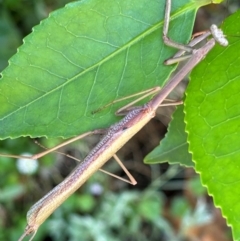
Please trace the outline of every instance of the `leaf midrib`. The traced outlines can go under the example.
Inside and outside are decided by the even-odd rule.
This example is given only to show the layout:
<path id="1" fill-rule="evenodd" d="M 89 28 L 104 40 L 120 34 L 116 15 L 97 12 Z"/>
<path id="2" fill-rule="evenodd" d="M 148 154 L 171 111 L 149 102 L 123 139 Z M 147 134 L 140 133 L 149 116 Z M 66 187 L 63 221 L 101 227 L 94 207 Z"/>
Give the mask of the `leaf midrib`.
<path id="1" fill-rule="evenodd" d="M 106 62 L 118 54 L 132 46 L 136 43 L 138 42 L 145 37 L 149 35 L 158 29 L 163 25 L 163 20 L 160 21 L 141 34 L 136 37 L 120 48 L 104 58 L 96 63 L 90 67 L 86 68 L 85 70 L 78 74 L 51 90 L 33 100 L 26 104 L 11 112 L 7 115 L 2 118 L 1 120 L 3 120 L 7 118 L 21 110 L 29 106 L 39 100 L 51 94 L 72 82 L 73 81 L 78 78 L 90 71 Z M 192 2 L 191 2 L 174 12 L 171 16 L 171 20 L 180 16 L 183 12 L 187 12 L 192 10 L 196 7 L 194 3 Z"/>

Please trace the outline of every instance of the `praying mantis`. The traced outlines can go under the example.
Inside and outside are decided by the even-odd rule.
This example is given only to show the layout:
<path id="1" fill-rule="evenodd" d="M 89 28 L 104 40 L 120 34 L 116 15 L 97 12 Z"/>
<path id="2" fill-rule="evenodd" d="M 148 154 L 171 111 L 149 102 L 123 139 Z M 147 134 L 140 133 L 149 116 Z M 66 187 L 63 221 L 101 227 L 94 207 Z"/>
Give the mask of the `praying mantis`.
<path id="1" fill-rule="evenodd" d="M 206 55 L 214 46 L 216 41 L 225 46 L 227 45 L 227 41 L 224 37 L 222 32 L 215 25 L 211 27 L 211 31 L 207 32 L 195 39 L 187 46 L 177 44 L 173 42 L 167 37 L 169 22 L 171 1 L 167 0 L 163 36 L 164 42 L 168 45 L 179 48 L 190 53 L 188 61 L 173 78 L 170 79 L 165 86 L 161 89 L 157 87 L 148 92 L 151 94 L 156 93 L 152 100 L 142 106 L 134 108 L 121 120 L 109 128 L 104 136 L 91 152 L 87 156 L 73 171 L 67 178 L 46 195 L 30 208 L 27 215 L 27 226 L 19 241 L 23 240 L 25 236 L 34 233 L 30 240 L 32 241 L 39 227 L 52 213 L 60 205 L 74 192 L 95 172 L 107 161 L 134 135 L 155 116 L 156 110 L 169 94 L 181 81 Z M 55 147 L 30 157 L 24 157 L 30 159 L 37 159 L 59 148 L 86 136 L 91 134 L 100 133 L 100 130 L 94 130 L 71 139 Z M 191 49 L 195 44 L 209 36 L 211 33 L 214 37 L 208 41 L 204 46 L 198 49 Z M 178 58 L 182 53 L 181 51 L 173 61 L 174 62 L 179 60 Z M 131 177 L 128 173 L 126 174 L 130 177 L 131 183 L 136 183 L 131 178 Z M 19 156 L 11 155 L 6 155 L 15 158 L 19 158 Z M 122 108 L 117 112 L 120 113 L 124 109 Z M 171 59 L 167 64 L 172 63 Z M 0 156 L 5 156 L 3 153 Z"/>

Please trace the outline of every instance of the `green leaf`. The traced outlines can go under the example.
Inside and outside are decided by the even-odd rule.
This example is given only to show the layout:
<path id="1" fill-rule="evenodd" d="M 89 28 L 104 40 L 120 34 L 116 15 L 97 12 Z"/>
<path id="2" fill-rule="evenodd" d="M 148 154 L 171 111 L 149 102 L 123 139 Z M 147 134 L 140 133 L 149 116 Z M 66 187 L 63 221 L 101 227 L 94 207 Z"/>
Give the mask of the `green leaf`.
<path id="1" fill-rule="evenodd" d="M 232 226 L 233 232 L 234 240 L 240 240 L 240 218 L 239 220 L 240 206 L 239 198 L 240 196 L 240 178 L 239 180 L 240 167 L 239 163 L 240 157 L 240 103 L 239 99 L 240 87 L 240 60 L 239 56 L 240 42 L 240 38 L 236 36 L 240 36 L 240 12 L 229 17 L 223 24 L 222 29 L 227 36 L 230 43 L 227 49 L 217 45 L 208 55 L 205 60 L 194 69 L 191 76 L 191 80 L 187 90 L 187 95 L 185 105 L 185 113 L 186 129 L 188 133 L 188 140 L 193 157 L 193 159 L 196 164 L 196 170 L 200 173 L 202 182 L 208 188 L 208 192 L 213 196 L 216 206 L 220 206 L 223 214 L 227 219 L 228 224 Z M 230 36 L 235 35 L 235 38 Z"/>
<path id="2" fill-rule="evenodd" d="M 168 128 L 168 132 L 165 137 L 155 149 L 145 157 L 144 162 L 148 164 L 161 163 L 167 162 L 170 164 L 178 164 L 183 165 L 189 167 L 193 167 L 194 165 L 191 154 L 188 151 L 187 134 L 185 131 L 184 115 L 183 110 L 183 106 L 178 106 L 176 110 L 173 115 L 173 118 Z"/>
<path id="3" fill-rule="evenodd" d="M 19 49 L 17 54 L 10 59 L 10 66 L 4 70 L 2 79 L 0 81 L 0 138 L 25 136 L 70 137 L 94 129 L 106 127 L 120 119 L 113 114 L 119 105 L 123 106 L 125 102 L 92 115 L 93 111 L 120 97 L 129 95 L 158 85 L 162 86 L 168 77 L 173 68 L 163 66 L 162 62 L 176 51 L 163 45 L 161 37 L 162 33 L 164 6 L 164 0 L 124 0 L 120 1 L 98 0 L 87 0 L 70 3 L 64 8 L 52 13 L 49 17 L 33 29 L 33 33 L 26 37 L 23 44 Z M 175 40 L 185 43 L 189 40 L 197 8 L 211 2 L 210 0 L 180 0 L 174 2 L 172 9 L 172 16 L 170 36 Z"/>

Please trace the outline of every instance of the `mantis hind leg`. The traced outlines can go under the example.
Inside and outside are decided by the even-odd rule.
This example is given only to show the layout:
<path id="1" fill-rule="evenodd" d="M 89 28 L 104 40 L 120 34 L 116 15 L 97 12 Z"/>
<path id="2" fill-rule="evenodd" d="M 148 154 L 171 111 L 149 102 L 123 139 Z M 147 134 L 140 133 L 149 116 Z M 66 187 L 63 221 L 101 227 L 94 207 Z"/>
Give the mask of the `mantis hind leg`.
<path id="1" fill-rule="evenodd" d="M 113 157 L 122 169 L 126 174 L 128 176 L 129 180 L 123 178 L 114 174 L 109 172 L 102 169 L 99 169 L 99 171 L 100 171 L 116 178 L 123 181 L 133 185 L 136 185 L 137 183 L 133 176 L 130 173 L 115 153 L 113 156 Z M 54 152 L 58 153 L 72 159 L 76 161 L 81 162 L 81 160 L 71 155 L 55 150 Z M 35 143 L 44 149 L 48 150 L 48 148 L 47 148 L 38 142 L 36 140 Z"/>

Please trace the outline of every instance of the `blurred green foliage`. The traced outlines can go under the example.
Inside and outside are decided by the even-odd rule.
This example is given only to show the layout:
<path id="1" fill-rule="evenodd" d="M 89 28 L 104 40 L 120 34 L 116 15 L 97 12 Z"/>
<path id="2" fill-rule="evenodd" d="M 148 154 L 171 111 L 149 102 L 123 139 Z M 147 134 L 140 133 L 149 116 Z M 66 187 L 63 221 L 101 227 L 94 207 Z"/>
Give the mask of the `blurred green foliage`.
<path id="1" fill-rule="evenodd" d="M 142 190 L 128 190 L 128 185 L 118 180 L 113 180 L 113 178 L 102 173 L 98 172 L 78 191 L 73 195 L 59 208 L 46 221 L 40 228 L 34 240 L 55 240 L 62 241 L 69 240 L 73 241 L 79 239 L 88 241 L 97 240 L 114 240 L 118 241 L 123 240 L 153 240 L 181 240 L 181 232 L 176 234 L 173 227 L 163 215 L 165 207 L 169 201 L 165 193 L 159 189 L 169 189 L 168 185 L 169 181 L 177 175 L 182 169 L 176 166 L 172 166 L 162 175 L 146 188 Z M 18 172 L 16 166 L 16 161 L 10 158 L 1 158 L 0 180 L 0 221 L 0 240 L 17 240 L 24 229 L 26 225 L 26 214 L 32 204 L 38 200 L 60 182 L 75 165 L 73 160 L 67 160 L 66 156 L 52 154 L 44 157 L 39 162 L 39 169 L 34 175 L 23 175 Z M 185 197 L 180 195 L 172 203 L 170 208 L 172 214 L 177 217 L 191 216 L 192 209 Z M 18 142 L 14 140 L 5 141 L 5 147 L 1 146 L 0 153 L 9 148 L 9 152 L 13 152 L 13 150 L 28 149 L 31 153 L 36 153 L 42 150 L 29 139 L 24 142 Z M 74 150 L 76 156 L 78 152 L 88 152 L 85 141 L 83 141 L 67 148 L 67 152 Z M 194 190 L 202 190 L 200 181 L 194 183 Z M 56 142 L 41 140 L 47 146 L 56 144 Z M 176 189 L 182 189 L 185 182 L 182 182 L 181 187 L 176 186 Z M 110 166 L 110 170 L 115 168 Z M 188 186 L 192 186 L 190 181 Z M 120 187 L 117 183 L 121 183 Z"/>
<path id="2" fill-rule="evenodd" d="M 43 19 L 47 17 L 49 13 L 58 8 L 63 7 L 67 3 L 72 1 L 62 0 L 36 0 L 38 1 L 30 0 L 22 0 L 18 1 L 12 0 L 5 0 L 0 2 L 0 72 L 7 66 L 7 62 L 10 57 L 16 52 L 17 48 L 22 44 L 22 40 L 24 36 L 28 35 L 31 31 L 32 27 L 38 24 Z"/>

